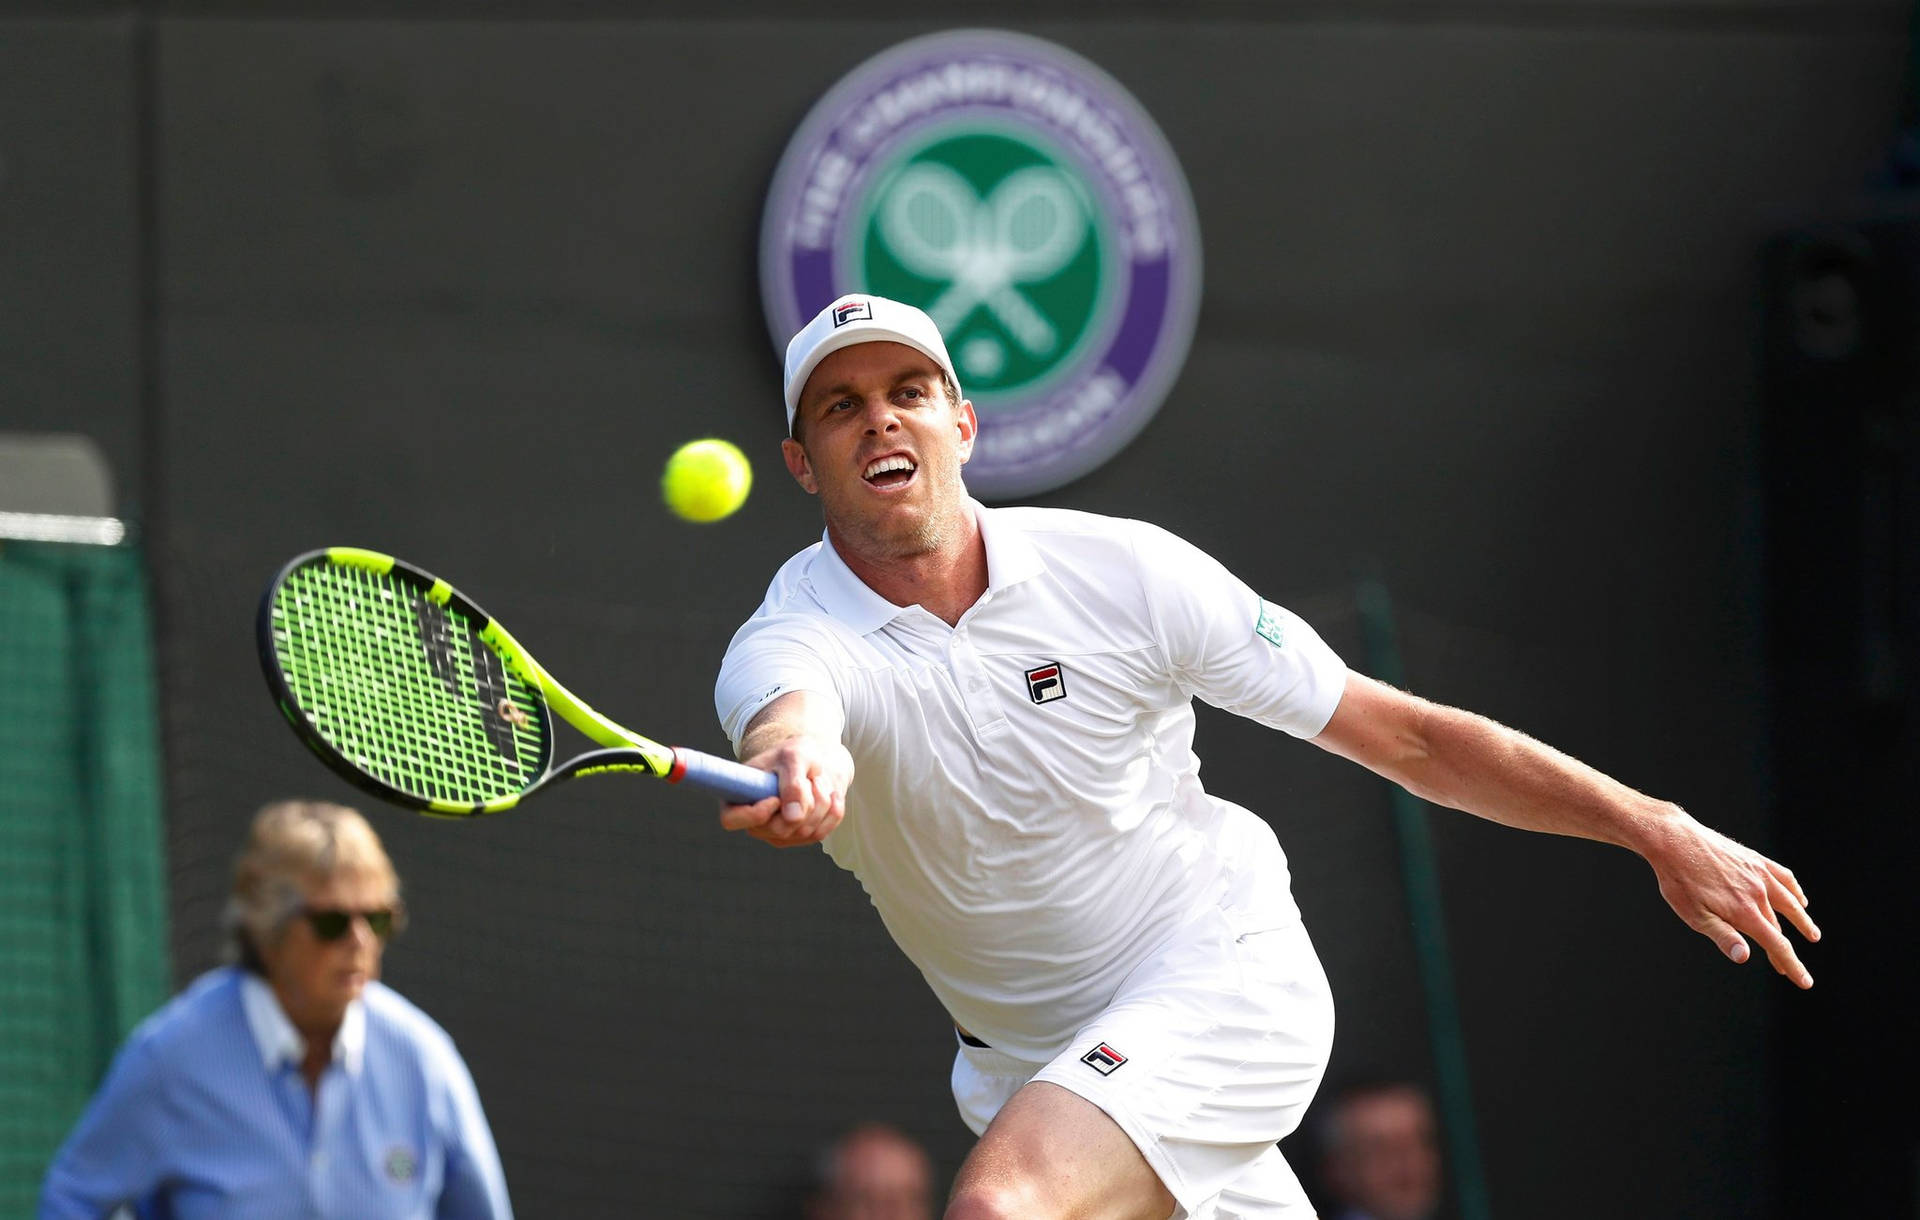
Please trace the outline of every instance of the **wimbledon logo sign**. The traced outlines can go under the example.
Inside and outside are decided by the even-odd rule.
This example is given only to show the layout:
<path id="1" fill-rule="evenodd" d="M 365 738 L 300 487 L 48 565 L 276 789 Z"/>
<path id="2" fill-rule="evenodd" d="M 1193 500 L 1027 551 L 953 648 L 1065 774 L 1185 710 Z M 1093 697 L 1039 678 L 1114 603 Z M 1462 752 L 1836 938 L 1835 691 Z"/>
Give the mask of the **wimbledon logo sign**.
<path id="1" fill-rule="evenodd" d="M 809 113 L 784 154 L 770 192 L 761 235 L 762 292 L 777 350 L 816 312 L 845 291 L 866 291 L 918 305 L 939 325 L 982 426 L 966 481 L 985 498 L 1009 498 L 1053 489 L 1094 469 L 1124 446 L 1152 417 L 1185 360 L 1199 300 L 1200 246 L 1191 198 L 1177 163 L 1155 125 L 1118 83 L 1083 59 L 1049 42 L 1004 32 L 958 31 L 915 39 L 881 53 L 841 80 Z"/>

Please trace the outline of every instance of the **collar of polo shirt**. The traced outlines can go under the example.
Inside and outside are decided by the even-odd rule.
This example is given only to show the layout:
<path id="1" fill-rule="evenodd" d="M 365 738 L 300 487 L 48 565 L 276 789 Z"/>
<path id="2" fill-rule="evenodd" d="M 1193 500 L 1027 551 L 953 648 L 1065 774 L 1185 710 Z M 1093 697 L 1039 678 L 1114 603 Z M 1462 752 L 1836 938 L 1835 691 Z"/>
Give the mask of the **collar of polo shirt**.
<path id="1" fill-rule="evenodd" d="M 246 1019 L 265 1068 L 270 1075 L 285 1064 L 301 1068 L 306 1051 L 306 1041 L 284 1012 L 269 985 L 257 975 L 246 973 L 241 980 L 241 1000 Z M 349 1004 L 331 1050 L 331 1061 L 343 1064 L 349 1074 L 358 1075 L 363 1065 L 366 1040 L 366 1018 L 363 1001 L 357 999 Z"/>
<path id="2" fill-rule="evenodd" d="M 822 605 L 833 618 L 862 635 L 881 628 L 908 609 L 887 601 L 856 576 L 836 551 L 829 537 L 823 533 L 821 552 L 809 570 L 809 578 Z M 1036 548 L 1019 529 L 986 511 L 978 501 L 969 500 L 969 507 L 978 523 L 987 553 L 989 595 L 1044 572 L 1045 565 Z"/>

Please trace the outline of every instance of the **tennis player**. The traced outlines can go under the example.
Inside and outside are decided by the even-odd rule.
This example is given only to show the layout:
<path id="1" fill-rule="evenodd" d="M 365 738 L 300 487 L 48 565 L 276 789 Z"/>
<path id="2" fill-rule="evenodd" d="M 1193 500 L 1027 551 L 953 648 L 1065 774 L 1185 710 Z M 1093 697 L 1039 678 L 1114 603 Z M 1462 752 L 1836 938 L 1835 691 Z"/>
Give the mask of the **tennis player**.
<path id="1" fill-rule="evenodd" d="M 134 1031 L 47 1173 L 38 1210 L 39 1220 L 99 1220 L 126 1205 L 144 1217 L 342 1220 L 512 1220 L 502 1167 L 469 1071 L 446 1032 L 422 1011 L 377 981 L 386 938 L 399 926 L 399 880 L 376 834 L 358 811 L 324 802 L 283 801 L 259 810 L 237 862 L 227 920 L 237 965 L 211 970 Z"/>
<path id="2" fill-rule="evenodd" d="M 1204 791 L 1192 747 L 1195 696 L 1351 759 L 1427 799 L 1509 825 L 1619 844 L 1645 857 L 1674 911 L 1738 963 L 1756 940 L 1782 975 L 1812 986 L 1777 918 L 1818 939 L 1792 872 L 1700 824 L 1674 804 L 1643 795 L 1517 732 L 1470 713 L 1436 705 L 1350 671 L 1305 621 L 1259 595 L 1199 549 L 1150 524 L 1058 510 L 984 507 L 969 498 L 961 475 L 979 426 L 937 328 L 919 309 L 861 294 L 834 301 L 791 340 L 785 360 L 786 466 L 824 508 L 825 536 L 779 569 L 759 610 L 737 631 L 717 678 L 716 709 L 741 759 L 779 774 L 779 797 L 721 810 L 722 825 L 780 847 L 816 843 L 859 878 L 890 932 L 957 1023 L 952 1085 L 962 1117 L 981 1137 L 956 1176 L 950 1217 L 1307 1218 L 1313 1209 L 1274 1144 L 1298 1125 L 1328 1062 L 1334 1015 L 1326 981 L 1291 894 L 1287 861 L 1265 821 Z"/>

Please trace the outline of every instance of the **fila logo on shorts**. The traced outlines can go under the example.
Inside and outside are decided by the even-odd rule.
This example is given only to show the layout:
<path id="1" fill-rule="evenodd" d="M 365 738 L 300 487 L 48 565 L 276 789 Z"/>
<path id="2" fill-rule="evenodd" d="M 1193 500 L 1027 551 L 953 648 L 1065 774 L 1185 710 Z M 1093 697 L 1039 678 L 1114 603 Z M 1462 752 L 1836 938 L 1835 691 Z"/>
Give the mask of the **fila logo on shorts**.
<path id="1" fill-rule="evenodd" d="M 1033 703 L 1040 704 L 1065 698 L 1064 673 L 1058 662 L 1050 662 L 1024 672 L 1030 697 Z"/>
<path id="2" fill-rule="evenodd" d="M 833 312 L 833 323 L 836 328 L 855 320 L 870 320 L 872 316 L 872 302 L 861 300 L 847 302 L 835 308 Z"/>
<path id="3" fill-rule="evenodd" d="M 1107 1044 L 1103 1042 L 1081 1057 L 1081 1061 L 1092 1067 L 1103 1075 L 1110 1075 L 1127 1061 L 1125 1056 Z"/>

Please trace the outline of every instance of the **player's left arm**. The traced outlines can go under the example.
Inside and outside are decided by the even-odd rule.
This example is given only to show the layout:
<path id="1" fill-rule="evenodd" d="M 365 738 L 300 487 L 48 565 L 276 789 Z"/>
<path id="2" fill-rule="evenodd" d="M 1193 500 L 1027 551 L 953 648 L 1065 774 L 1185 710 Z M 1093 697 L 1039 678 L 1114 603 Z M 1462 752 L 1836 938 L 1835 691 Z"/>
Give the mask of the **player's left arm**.
<path id="1" fill-rule="evenodd" d="M 1634 850 L 1654 869 L 1662 895 L 1685 923 L 1715 942 L 1732 961 L 1743 962 L 1750 956 L 1746 936 L 1758 942 L 1779 973 L 1805 989 L 1814 982 L 1781 929 L 1782 914 L 1811 942 L 1821 935 L 1806 913 L 1806 894 L 1790 870 L 1698 822 L 1677 804 L 1647 796 L 1522 733 L 1475 714 L 1436 704 L 1350 671 L 1338 707 L 1314 744 L 1371 769 L 1425 800 L 1519 828 L 1597 840 Z"/>

